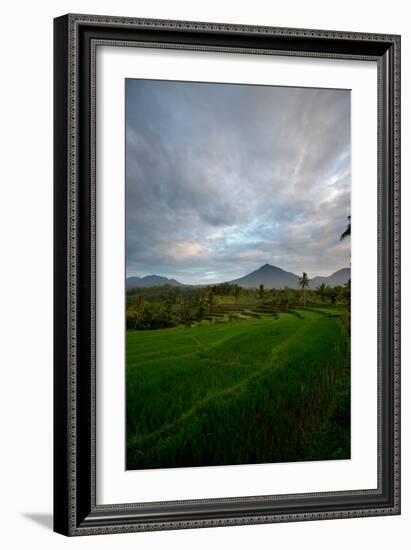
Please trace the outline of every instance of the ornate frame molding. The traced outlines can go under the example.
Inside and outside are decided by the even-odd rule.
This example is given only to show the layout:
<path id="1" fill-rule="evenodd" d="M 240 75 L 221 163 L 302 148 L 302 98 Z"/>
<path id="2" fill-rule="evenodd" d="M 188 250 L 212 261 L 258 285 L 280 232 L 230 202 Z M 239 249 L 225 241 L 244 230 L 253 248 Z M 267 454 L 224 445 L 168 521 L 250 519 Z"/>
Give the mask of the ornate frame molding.
<path id="1" fill-rule="evenodd" d="M 55 349 L 55 530 L 66 535 L 77 535 L 156 530 L 400 514 L 400 115 L 400 36 L 391 35 L 174 21 L 69 14 L 55 20 Z M 96 48 L 102 44 L 118 46 L 170 48 L 256 54 L 359 59 L 378 62 L 378 245 L 379 249 L 378 288 L 379 317 L 378 384 L 378 417 L 379 447 L 378 490 L 325 493 L 269 496 L 105 506 L 96 505 L 95 392 L 96 375 L 95 362 L 95 192 L 95 108 Z M 88 152 L 79 142 L 91 144 Z M 84 230 L 89 244 L 84 246 Z M 216 37 L 220 38 L 218 46 L 213 41 Z M 338 503 L 344 496 L 346 503 Z"/>

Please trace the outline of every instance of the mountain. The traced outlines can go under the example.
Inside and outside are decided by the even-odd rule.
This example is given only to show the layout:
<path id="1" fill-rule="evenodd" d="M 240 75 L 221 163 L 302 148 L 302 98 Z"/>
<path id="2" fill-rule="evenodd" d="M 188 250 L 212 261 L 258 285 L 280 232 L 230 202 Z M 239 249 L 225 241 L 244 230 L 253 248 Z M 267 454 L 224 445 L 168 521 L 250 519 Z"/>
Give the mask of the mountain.
<path id="1" fill-rule="evenodd" d="M 312 279 L 309 284 L 309 288 L 314 289 L 323 283 L 332 287 L 341 285 L 342 287 L 351 277 L 351 268 L 342 268 L 331 275 L 327 277 L 323 277 L 319 276 Z"/>
<path id="2" fill-rule="evenodd" d="M 242 277 L 228 282 L 231 284 L 236 284 L 245 288 L 258 288 L 262 283 L 267 290 L 273 288 L 280 289 L 286 287 L 294 289 L 299 289 L 298 285 L 300 276 L 269 264 L 265 264 L 258 269 Z M 130 277 L 126 279 L 126 287 L 129 288 L 134 286 L 143 287 L 149 287 L 166 285 L 179 286 L 186 286 L 174 279 L 156 275 L 149 275 L 144 277 Z M 309 289 L 316 289 L 316 287 L 323 283 L 332 287 L 345 284 L 351 276 L 351 272 L 350 268 L 343 268 L 328 276 L 318 276 L 309 280 Z"/>
<path id="3" fill-rule="evenodd" d="M 272 288 L 281 289 L 286 286 L 293 289 L 299 289 L 298 285 L 300 276 L 269 264 L 265 264 L 257 270 L 241 278 L 230 281 L 230 284 L 236 284 L 245 288 L 258 288 L 261 283 L 266 288 Z M 309 281 L 309 289 L 314 289 L 322 283 L 331 286 L 344 285 L 351 276 L 351 272 L 350 268 L 344 268 L 326 277 L 315 277 Z"/>
<path id="4" fill-rule="evenodd" d="M 257 288 L 261 284 L 263 284 L 265 288 L 283 288 L 286 286 L 290 288 L 298 288 L 299 277 L 292 273 L 271 265 L 269 264 L 265 264 L 257 270 L 241 278 L 230 281 L 231 284 L 235 284 L 247 288 Z"/>
<path id="5" fill-rule="evenodd" d="M 179 282 L 174 279 L 171 279 L 164 277 L 156 275 L 149 275 L 141 278 L 136 276 L 134 277 L 130 277 L 126 279 L 126 287 L 129 288 L 135 286 L 143 287 L 160 286 L 164 285 L 181 286 L 185 286 Z"/>

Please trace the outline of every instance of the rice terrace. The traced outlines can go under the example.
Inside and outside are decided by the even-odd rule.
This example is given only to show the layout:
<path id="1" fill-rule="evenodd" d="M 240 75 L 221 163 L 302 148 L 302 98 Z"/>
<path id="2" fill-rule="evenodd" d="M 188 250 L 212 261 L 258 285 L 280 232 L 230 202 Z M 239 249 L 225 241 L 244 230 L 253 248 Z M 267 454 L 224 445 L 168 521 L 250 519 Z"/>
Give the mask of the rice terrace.
<path id="1" fill-rule="evenodd" d="M 322 283 L 316 291 L 287 289 L 245 289 L 236 285 L 224 284 L 206 288 L 186 288 L 181 286 L 131 287 L 127 293 L 127 469 L 239 464 L 350 458 L 350 399 L 348 285 L 331 288 Z"/>

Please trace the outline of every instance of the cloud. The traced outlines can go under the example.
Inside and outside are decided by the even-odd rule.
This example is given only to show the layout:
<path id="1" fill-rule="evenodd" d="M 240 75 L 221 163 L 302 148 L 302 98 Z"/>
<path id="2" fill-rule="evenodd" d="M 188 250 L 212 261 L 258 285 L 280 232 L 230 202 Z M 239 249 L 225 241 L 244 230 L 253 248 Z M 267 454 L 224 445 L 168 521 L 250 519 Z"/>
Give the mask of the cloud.
<path id="1" fill-rule="evenodd" d="M 127 79 L 126 84 L 126 246 L 128 275 L 155 273 L 176 278 L 187 283 L 229 280 L 241 276 L 267 262 L 295 272 L 307 271 L 310 275 L 327 274 L 349 264 L 349 241 L 338 241 L 350 211 L 350 91 L 339 90 L 197 83 Z"/>

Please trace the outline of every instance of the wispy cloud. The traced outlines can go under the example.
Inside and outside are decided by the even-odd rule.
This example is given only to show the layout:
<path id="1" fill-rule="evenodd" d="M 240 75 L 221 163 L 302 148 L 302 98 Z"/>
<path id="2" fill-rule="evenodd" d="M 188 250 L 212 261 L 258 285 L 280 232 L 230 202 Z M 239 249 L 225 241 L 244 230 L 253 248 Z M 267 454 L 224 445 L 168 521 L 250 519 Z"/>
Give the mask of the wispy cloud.
<path id="1" fill-rule="evenodd" d="M 310 275 L 327 274 L 349 264 L 349 241 L 338 241 L 350 211 L 350 92 L 345 90 L 334 90 L 138 80 L 126 80 L 126 229 L 127 275 L 155 273 L 176 278 L 187 283 L 222 281 L 241 276 L 267 262 L 295 272 L 307 271 Z"/>

